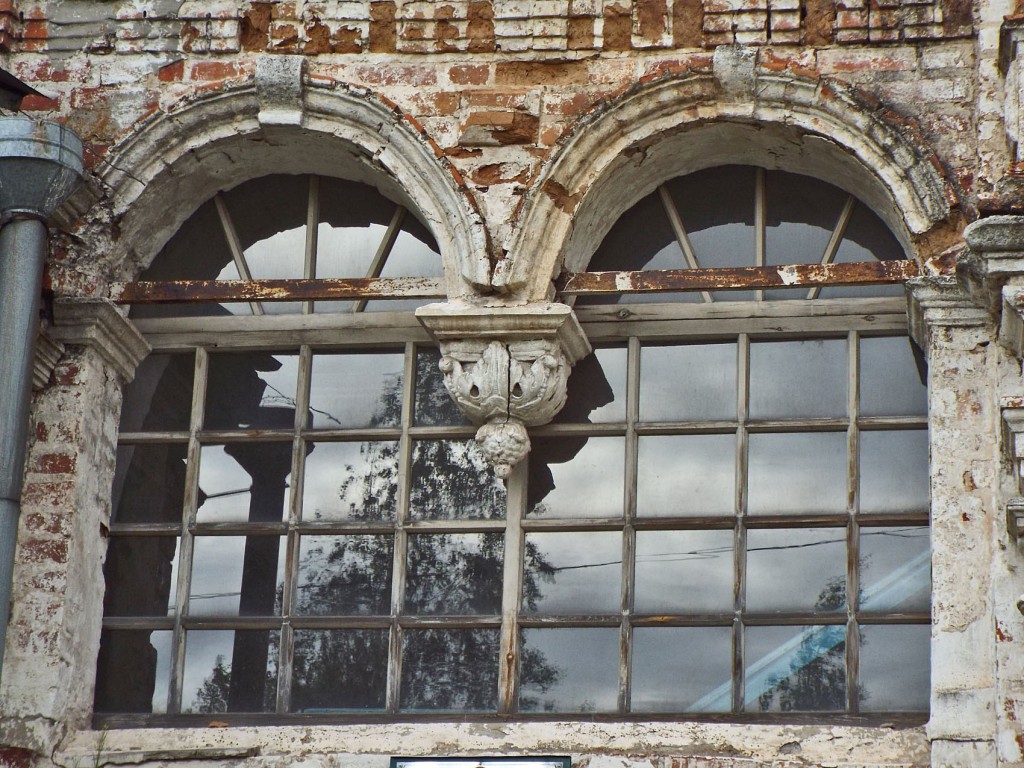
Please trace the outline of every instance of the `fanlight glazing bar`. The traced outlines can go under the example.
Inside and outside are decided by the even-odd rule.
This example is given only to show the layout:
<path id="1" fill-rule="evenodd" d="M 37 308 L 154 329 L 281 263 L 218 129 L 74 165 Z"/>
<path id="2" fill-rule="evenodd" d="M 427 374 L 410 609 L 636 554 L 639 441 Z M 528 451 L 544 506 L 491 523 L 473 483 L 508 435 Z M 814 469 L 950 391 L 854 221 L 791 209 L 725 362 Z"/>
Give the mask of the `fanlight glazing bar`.
<path id="1" fill-rule="evenodd" d="M 214 198 L 215 204 L 231 253 L 236 268 L 243 281 L 252 281 L 250 270 L 244 255 L 238 235 L 222 195 L 218 193 Z M 258 301 L 250 302 L 251 310 L 254 315 L 264 315 L 264 310 Z"/>
<path id="2" fill-rule="evenodd" d="M 823 264 L 832 264 L 844 237 L 845 232 L 857 203 L 856 198 L 850 194 L 838 218 L 836 225 L 824 252 L 821 262 Z M 807 299 L 816 299 L 820 290 L 820 286 L 815 286 L 808 292 Z"/>
<path id="3" fill-rule="evenodd" d="M 667 217 L 687 265 L 691 269 L 698 269 L 699 267 L 694 250 L 682 222 L 681 217 L 667 188 L 662 184 L 658 189 L 658 193 Z M 713 298 L 709 291 L 701 291 L 704 302 L 712 302 Z"/>

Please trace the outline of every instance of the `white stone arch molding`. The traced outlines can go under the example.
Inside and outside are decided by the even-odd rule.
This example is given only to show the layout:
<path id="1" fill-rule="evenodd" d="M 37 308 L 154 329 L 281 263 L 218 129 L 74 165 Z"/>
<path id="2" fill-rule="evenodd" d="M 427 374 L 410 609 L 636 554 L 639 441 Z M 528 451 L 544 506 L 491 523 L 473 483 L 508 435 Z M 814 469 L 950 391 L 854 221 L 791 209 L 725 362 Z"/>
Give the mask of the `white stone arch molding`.
<path id="1" fill-rule="evenodd" d="M 394 105 L 365 90 L 339 82 L 307 79 L 304 74 L 302 56 L 267 56 L 257 61 L 255 75 L 245 83 L 208 95 L 155 116 L 111 151 L 96 174 L 107 215 L 116 220 L 120 235 L 106 247 L 111 279 L 133 280 L 188 217 L 211 195 L 252 178 L 277 173 L 334 175 L 371 185 L 421 219 L 435 237 L 443 259 L 448 297 L 469 296 L 489 288 L 491 266 L 489 240 L 473 200 L 429 137 Z M 95 189 L 91 200 L 77 201 L 79 208 L 95 203 Z"/>
<path id="2" fill-rule="evenodd" d="M 955 193 L 930 160 L 930 152 L 914 144 L 905 131 L 889 123 L 877 109 L 866 108 L 849 87 L 829 81 L 798 78 L 784 73 L 758 72 L 752 56 L 741 49 L 715 55 L 715 74 L 691 74 L 641 85 L 617 101 L 591 114 L 564 138 L 530 190 L 493 279 L 495 289 L 533 301 L 550 294 L 551 282 L 561 270 L 581 272 L 614 222 L 634 204 L 669 179 L 721 164 L 752 164 L 816 177 L 845 189 L 873 209 L 894 232 L 911 258 L 923 259 L 916 245 L 921 236 L 949 218 Z"/>

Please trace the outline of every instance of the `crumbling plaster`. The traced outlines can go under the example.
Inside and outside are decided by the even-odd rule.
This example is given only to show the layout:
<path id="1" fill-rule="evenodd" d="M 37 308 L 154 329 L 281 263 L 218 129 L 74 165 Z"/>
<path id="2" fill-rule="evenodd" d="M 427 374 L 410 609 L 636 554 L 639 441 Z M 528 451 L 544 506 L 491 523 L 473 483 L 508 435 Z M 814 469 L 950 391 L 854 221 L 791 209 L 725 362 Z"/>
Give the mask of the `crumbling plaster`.
<path id="1" fill-rule="evenodd" d="M 28 111 L 65 121 L 87 138 L 90 185 L 57 218 L 61 231 L 48 270 L 57 296 L 102 296 L 108 281 L 135 277 L 185 218 L 214 191 L 269 172 L 318 172 L 365 180 L 417 211 L 441 243 L 450 294 L 482 303 L 543 302 L 561 265 L 580 269 L 616 216 L 664 179 L 719 162 L 752 162 L 817 175 L 858 194 L 886 220 L 918 261 L 942 271 L 941 255 L 959 240 L 965 221 L 982 213 L 1019 210 L 1019 66 L 1012 55 L 1005 75 L 999 68 L 1000 31 L 1013 6 L 1006 0 L 975 3 L 695 3 L 538 3 L 76 2 L 0 3 L 0 62 L 51 97 L 26 104 Z M 1004 502 L 1018 491 L 1000 440 L 1000 399 L 1024 396 L 1018 353 L 999 329 L 1003 295 L 930 277 L 912 287 L 911 327 L 930 356 L 934 596 L 932 718 L 926 729 L 700 723 L 445 723 L 287 728 L 220 728 L 90 731 L 89 722 L 102 593 L 101 565 L 121 387 L 130 372 L 81 334 L 63 334 L 49 362 L 50 381 L 35 399 L 15 600 L 0 700 L 0 764 L 56 764 L 381 766 L 387 754 L 568 752 L 589 768 L 778 768 L 794 766 L 1024 766 L 1024 619 L 1014 605 L 1024 588 L 1022 555 L 1002 524 Z"/>

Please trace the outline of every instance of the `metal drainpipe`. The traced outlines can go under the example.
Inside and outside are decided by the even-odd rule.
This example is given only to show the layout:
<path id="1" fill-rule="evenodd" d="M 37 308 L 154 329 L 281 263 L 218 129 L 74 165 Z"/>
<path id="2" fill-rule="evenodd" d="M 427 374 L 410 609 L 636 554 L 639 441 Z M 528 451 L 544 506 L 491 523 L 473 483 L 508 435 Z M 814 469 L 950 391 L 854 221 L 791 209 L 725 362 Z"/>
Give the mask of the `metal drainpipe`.
<path id="1" fill-rule="evenodd" d="M 0 117 L 0 674 L 8 621 L 23 475 L 36 336 L 39 330 L 43 269 L 48 249 L 47 219 L 78 185 L 83 169 L 81 140 L 70 130 L 54 122 L 38 122 L 22 116 Z"/>

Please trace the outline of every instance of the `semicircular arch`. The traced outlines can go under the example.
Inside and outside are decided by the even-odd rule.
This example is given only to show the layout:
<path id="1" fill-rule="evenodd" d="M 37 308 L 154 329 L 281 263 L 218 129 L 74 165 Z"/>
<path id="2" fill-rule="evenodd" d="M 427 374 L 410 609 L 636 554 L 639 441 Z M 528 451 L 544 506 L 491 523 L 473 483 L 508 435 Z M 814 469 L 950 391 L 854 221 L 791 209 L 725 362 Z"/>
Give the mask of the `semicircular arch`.
<path id="1" fill-rule="evenodd" d="M 928 152 L 876 112 L 863 106 L 848 88 L 824 80 L 814 81 L 783 74 L 760 75 L 743 94 L 725 89 L 711 74 L 690 75 L 642 86 L 583 121 L 559 146 L 526 198 L 507 250 L 510 255 L 494 277 L 495 287 L 529 301 L 549 296 L 551 280 L 562 270 L 581 271 L 615 221 L 634 204 L 669 179 L 718 165 L 747 164 L 804 174 L 833 183 L 864 202 L 891 228 L 911 258 L 922 259 L 914 243 L 950 216 L 948 185 L 932 163 Z"/>
<path id="2" fill-rule="evenodd" d="M 449 297 L 470 295 L 488 288 L 490 277 L 489 244 L 484 224 L 470 195 L 459 185 L 427 137 L 396 109 L 369 93 L 343 85 L 300 87 L 292 111 L 269 110 L 257 83 L 250 83 L 208 96 L 155 117 L 110 152 L 97 173 L 109 214 L 118 223 L 119 235 L 108 251 L 113 279 L 134 279 L 200 204 L 216 193 L 256 177 L 282 173 L 334 176 L 371 185 L 421 219 L 436 238 L 444 266 Z"/>

